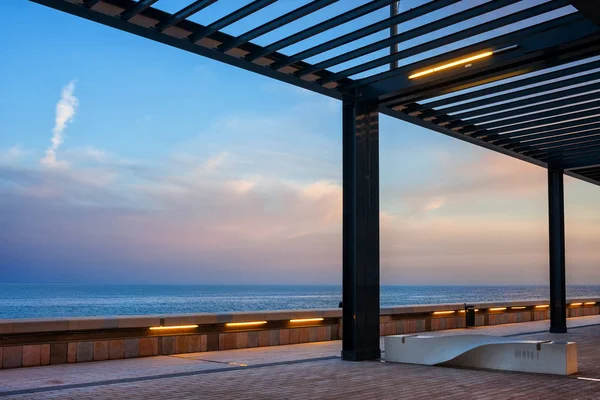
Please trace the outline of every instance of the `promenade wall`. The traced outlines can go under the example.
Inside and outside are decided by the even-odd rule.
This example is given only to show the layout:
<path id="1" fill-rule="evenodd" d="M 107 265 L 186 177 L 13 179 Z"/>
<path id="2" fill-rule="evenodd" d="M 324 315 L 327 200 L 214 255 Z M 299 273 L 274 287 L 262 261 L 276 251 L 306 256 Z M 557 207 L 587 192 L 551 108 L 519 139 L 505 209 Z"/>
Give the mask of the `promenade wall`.
<path id="1" fill-rule="evenodd" d="M 195 352 L 215 351 L 336 340 L 342 339 L 342 309 L 316 309 L 312 310 L 290 310 L 235 313 L 204 313 L 194 314 L 65 318 L 0 320 L 0 368 L 14 368 L 166 355 Z M 437 304 L 382 308 L 380 318 L 381 336 L 433 331 L 465 327 L 464 304 Z M 515 301 L 517 302 L 476 303 L 476 325 L 481 326 L 544 320 L 549 318 L 548 301 Z M 575 298 L 568 300 L 568 317 L 574 317 L 600 314 L 600 298 Z"/>

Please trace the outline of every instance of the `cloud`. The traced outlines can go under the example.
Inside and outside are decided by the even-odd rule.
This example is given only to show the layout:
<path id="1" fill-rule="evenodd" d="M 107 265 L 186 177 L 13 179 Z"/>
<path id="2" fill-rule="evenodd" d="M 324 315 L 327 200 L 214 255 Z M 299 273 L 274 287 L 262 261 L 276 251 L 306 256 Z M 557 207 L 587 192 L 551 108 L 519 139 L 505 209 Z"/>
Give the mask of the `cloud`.
<path id="1" fill-rule="evenodd" d="M 8 164 L 16 162 L 20 158 L 24 155 L 24 151 L 19 144 L 18 144 L 4 150 L 0 150 L 0 163 Z"/>
<path id="2" fill-rule="evenodd" d="M 40 160 L 42 165 L 53 168 L 67 166 L 66 162 L 57 160 L 56 153 L 59 148 L 62 144 L 64 140 L 64 132 L 68 124 L 73 121 L 78 105 L 78 100 L 74 95 L 75 83 L 77 83 L 73 80 L 66 85 L 62 90 L 61 97 L 56 106 L 55 124 L 52 131 L 53 135 L 51 139 L 51 145 L 46 151 L 45 157 Z"/>
<path id="3" fill-rule="evenodd" d="M 151 165 L 126 161 L 95 146 L 61 149 L 62 159 L 77 168 L 29 168 L 0 165 L 0 228 L 0 267 L 14 280 L 176 283 L 337 283 L 341 280 L 342 197 L 339 136 L 317 136 L 301 117 L 239 116 L 223 119 L 199 132 L 197 137 L 174 147 L 164 159 L 155 159 Z M 502 156 L 486 155 L 479 157 L 437 157 L 427 169 L 423 168 L 409 186 L 382 176 L 381 229 L 381 262 L 383 283 L 541 283 L 547 276 L 547 242 L 545 209 L 537 214 L 540 202 L 545 203 L 545 171 Z M 572 271 L 588 271 L 600 261 L 596 237 L 600 237 L 598 220 L 580 218 L 568 237 L 577 253 L 569 253 Z M 529 215 L 512 206 L 517 201 L 537 208 Z M 585 215 L 594 215 L 594 208 L 585 210 Z"/>

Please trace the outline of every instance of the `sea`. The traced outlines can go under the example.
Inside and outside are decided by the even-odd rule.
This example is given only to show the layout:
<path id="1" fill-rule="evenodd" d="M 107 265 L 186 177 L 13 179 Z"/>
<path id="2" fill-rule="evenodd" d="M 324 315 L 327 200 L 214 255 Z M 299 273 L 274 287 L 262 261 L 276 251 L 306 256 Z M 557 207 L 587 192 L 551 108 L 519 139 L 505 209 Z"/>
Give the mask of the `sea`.
<path id="1" fill-rule="evenodd" d="M 167 314 L 294 309 L 337 308 L 342 298 L 342 290 L 340 285 L 200 285 L 77 285 L 37 284 L 0 284 L 0 319 L 130 315 Z M 549 299 L 548 286 L 402 286 L 382 285 L 381 290 L 381 307 L 404 305 L 526 300 L 535 299 Z M 567 297 L 600 297 L 600 286 L 583 285 L 567 287 Z"/>

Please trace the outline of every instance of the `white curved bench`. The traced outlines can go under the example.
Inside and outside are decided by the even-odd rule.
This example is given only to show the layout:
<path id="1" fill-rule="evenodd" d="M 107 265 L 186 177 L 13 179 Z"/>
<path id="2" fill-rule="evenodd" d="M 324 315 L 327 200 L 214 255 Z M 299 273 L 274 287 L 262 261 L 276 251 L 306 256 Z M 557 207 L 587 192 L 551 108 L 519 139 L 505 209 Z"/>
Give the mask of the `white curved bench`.
<path id="1" fill-rule="evenodd" d="M 439 365 L 460 367 L 479 368 L 564 375 L 569 375 L 577 372 L 577 354 L 576 343 L 572 342 L 544 341 L 526 341 L 494 336 L 478 335 L 433 336 L 419 335 L 394 335 L 384 337 L 385 351 L 385 361 L 427 365 Z"/>

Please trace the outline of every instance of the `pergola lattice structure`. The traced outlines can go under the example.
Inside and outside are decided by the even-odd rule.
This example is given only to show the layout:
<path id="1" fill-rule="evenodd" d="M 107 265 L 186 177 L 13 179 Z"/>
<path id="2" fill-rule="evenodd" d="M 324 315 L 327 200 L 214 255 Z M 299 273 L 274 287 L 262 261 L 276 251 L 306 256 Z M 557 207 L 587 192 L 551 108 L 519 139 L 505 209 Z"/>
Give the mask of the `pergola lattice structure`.
<path id="1" fill-rule="evenodd" d="M 563 173 L 600 185 L 600 104 L 597 99 L 600 88 L 600 4 L 595 0 L 492 0 L 486 1 L 422 0 L 412 9 L 398 11 L 397 0 L 305 0 L 301 2 L 281 0 L 196 0 L 177 10 L 169 9 L 175 2 L 166 0 L 30 0 L 93 21 L 326 95 L 343 101 L 344 270 L 344 359 L 369 359 L 379 357 L 379 200 L 378 113 L 385 114 L 549 169 L 551 331 L 566 332 Z M 239 30 L 240 21 L 252 28 Z"/>

